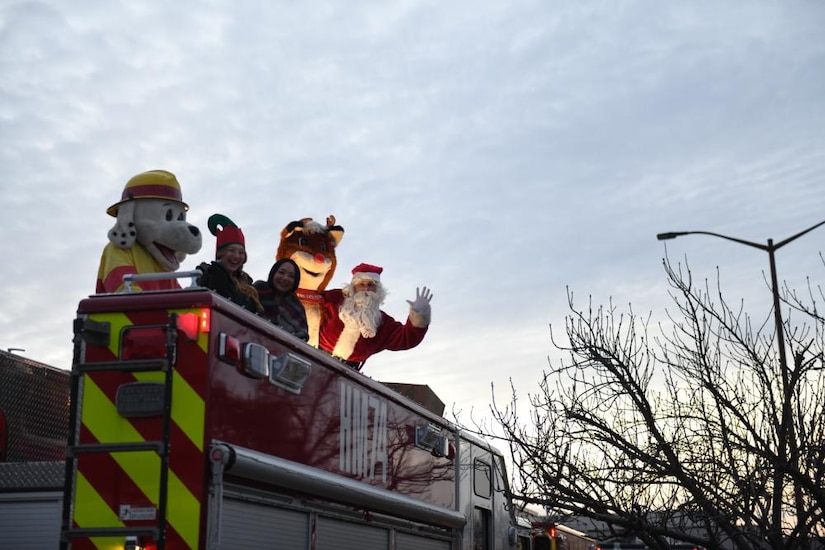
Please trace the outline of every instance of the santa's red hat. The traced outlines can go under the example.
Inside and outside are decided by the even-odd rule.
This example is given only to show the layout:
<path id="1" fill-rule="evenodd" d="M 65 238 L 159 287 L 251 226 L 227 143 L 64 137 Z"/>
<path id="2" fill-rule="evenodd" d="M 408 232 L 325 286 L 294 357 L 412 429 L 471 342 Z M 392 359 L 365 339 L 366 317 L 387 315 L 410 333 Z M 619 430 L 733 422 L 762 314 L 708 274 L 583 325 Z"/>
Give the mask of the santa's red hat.
<path id="1" fill-rule="evenodd" d="M 380 274 L 384 271 L 382 267 L 377 266 L 364 263 L 362 263 L 351 270 L 353 275 L 352 280 L 353 284 L 356 280 L 363 279 L 371 279 L 380 284 Z"/>

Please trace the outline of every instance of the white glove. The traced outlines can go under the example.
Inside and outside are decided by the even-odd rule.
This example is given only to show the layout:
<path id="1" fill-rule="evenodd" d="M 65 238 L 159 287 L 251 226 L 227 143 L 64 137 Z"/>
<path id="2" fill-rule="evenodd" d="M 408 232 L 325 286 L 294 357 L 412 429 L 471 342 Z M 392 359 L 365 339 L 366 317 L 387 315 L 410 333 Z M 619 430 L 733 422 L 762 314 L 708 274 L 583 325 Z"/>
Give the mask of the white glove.
<path id="1" fill-rule="evenodd" d="M 406 300 L 410 307 L 409 317 L 413 326 L 420 328 L 426 327 L 430 324 L 431 310 L 430 302 L 433 296 L 428 287 L 416 288 L 416 296 L 414 300 Z"/>

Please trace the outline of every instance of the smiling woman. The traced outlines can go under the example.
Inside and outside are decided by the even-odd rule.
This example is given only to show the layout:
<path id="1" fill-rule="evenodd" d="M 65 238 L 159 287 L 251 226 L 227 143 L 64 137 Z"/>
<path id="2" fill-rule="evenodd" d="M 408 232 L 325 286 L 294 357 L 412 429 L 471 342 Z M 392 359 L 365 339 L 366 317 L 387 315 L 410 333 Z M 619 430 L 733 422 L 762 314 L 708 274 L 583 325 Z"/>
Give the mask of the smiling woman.
<path id="1" fill-rule="evenodd" d="M 204 274 L 197 280 L 198 284 L 211 290 L 254 313 L 263 313 L 263 308 L 258 297 L 258 293 L 252 285 L 252 278 L 242 269 L 247 260 L 244 233 L 227 217 L 221 214 L 213 214 L 207 222 L 211 233 L 217 237 L 216 252 L 216 260 L 210 263 L 200 263 L 199 268 Z"/>
<path id="2" fill-rule="evenodd" d="M 296 262 L 289 258 L 284 258 L 275 262 L 270 271 L 266 281 L 256 281 L 254 285 L 264 309 L 263 315 L 276 325 L 306 342 L 309 337 L 307 321 L 304 307 L 299 300 L 296 293 L 300 283 L 300 271 Z"/>

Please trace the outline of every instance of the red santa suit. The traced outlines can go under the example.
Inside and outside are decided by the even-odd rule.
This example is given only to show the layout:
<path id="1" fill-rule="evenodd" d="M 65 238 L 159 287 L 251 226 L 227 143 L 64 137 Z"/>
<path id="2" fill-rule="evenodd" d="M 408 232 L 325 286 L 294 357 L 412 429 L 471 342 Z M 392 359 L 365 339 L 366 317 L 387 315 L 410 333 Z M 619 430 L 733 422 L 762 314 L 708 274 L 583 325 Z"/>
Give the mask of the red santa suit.
<path id="1" fill-rule="evenodd" d="M 406 350 L 417 346 L 423 339 L 429 327 L 415 327 L 408 318 L 404 324 L 397 321 L 385 312 L 381 311 L 382 320 L 375 336 L 371 338 L 366 338 L 361 335 L 358 329 L 345 329 L 343 321 L 339 318 L 338 309 L 344 298 L 343 293 L 340 289 L 325 291 L 324 320 L 320 329 L 319 340 L 320 348 L 350 363 L 363 363 L 369 356 L 384 350 Z"/>
<path id="2" fill-rule="evenodd" d="M 415 302 L 410 301 L 411 308 L 410 314 L 405 323 L 398 322 L 382 310 L 380 312 L 380 323 L 376 328 L 375 337 L 364 337 L 358 327 L 345 325 L 340 315 L 340 309 L 346 297 L 341 289 L 329 290 L 324 293 L 324 313 L 319 332 L 319 347 L 334 356 L 358 368 L 372 355 L 384 350 L 408 350 L 420 344 L 427 332 L 430 318 L 429 295 L 425 286 L 425 295 L 417 296 Z M 361 264 L 352 270 L 354 274 L 353 283 L 359 278 L 370 278 L 378 282 L 378 275 L 383 269 L 366 264 Z"/>

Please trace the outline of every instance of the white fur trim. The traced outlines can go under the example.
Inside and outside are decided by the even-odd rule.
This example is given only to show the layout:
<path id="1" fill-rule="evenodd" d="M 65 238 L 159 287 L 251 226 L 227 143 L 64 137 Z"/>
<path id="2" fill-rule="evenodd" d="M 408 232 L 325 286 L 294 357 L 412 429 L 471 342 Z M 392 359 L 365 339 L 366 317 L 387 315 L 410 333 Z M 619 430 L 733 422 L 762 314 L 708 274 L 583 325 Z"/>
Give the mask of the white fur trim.
<path id="1" fill-rule="evenodd" d="M 348 328 L 344 327 L 332 352 L 333 356 L 346 360 L 352 355 L 354 348 L 361 336 L 360 332 L 358 328 Z"/>
<path id="2" fill-rule="evenodd" d="M 358 272 L 353 275 L 352 279 L 352 283 L 354 283 L 358 280 L 363 279 L 370 279 L 380 284 L 380 275 L 376 273 L 370 272 Z"/>
<path id="3" fill-rule="evenodd" d="M 316 305 L 303 303 L 307 320 L 309 335 L 308 344 L 314 347 L 319 347 L 319 329 L 321 318 L 321 309 Z"/>

